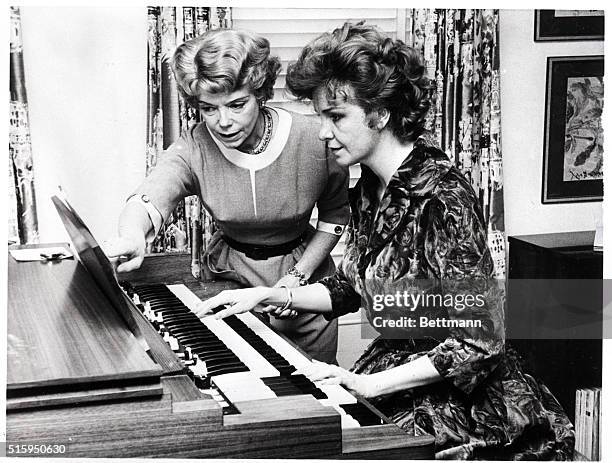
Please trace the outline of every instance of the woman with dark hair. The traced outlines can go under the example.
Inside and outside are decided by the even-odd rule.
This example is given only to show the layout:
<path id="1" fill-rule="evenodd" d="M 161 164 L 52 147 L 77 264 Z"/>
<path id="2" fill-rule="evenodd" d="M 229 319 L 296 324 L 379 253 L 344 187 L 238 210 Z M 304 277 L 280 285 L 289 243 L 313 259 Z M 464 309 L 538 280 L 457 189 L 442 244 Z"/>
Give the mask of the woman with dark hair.
<path id="1" fill-rule="evenodd" d="M 223 292 L 201 304 L 196 313 L 203 317 L 218 305 L 226 305 L 215 317 L 248 311 L 259 303 L 278 305 L 281 309 L 321 313 L 329 319 L 364 308 L 370 322 L 382 334 L 372 343 L 350 371 L 315 361 L 307 374 L 317 382 L 341 384 L 371 401 L 411 435 L 434 434 L 437 458 L 460 459 L 572 459 L 574 430 L 565 413 L 547 388 L 522 371 L 514 357 L 505 351 L 503 328 L 503 295 L 496 285 L 483 216 L 476 195 L 463 175 L 454 167 L 444 153 L 429 143 L 423 127 L 428 106 L 429 86 L 419 54 L 399 40 L 393 40 L 372 26 L 349 24 L 321 36 L 304 48 L 296 64 L 288 71 L 287 86 L 300 98 L 311 98 L 321 121 L 319 136 L 341 165 L 362 164 L 362 177 L 350 195 L 351 215 L 344 259 L 336 273 L 312 285 L 294 289 L 261 287 Z M 415 328 L 398 323 L 412 313 L 428 322 Z M 450 294 L 452 303 L 426 305 L 423 301 L 446 299 Z M 389 290 L 404 289 L 405 299 L 395 297 Z M 420 302 L 409 307 L 408 296 L 420 296 Z M 385 303 L 390 307 L 386 317 L 380 316 Z M 468 292 L 472 292 L 472 304 L 467 304 Z"/>
<path id="2" fill-rule="evenodd" d="M 339 167 L 334 158 L 326 153 L 324 144 L 317 138 L 318 126 L 315 117 L 293 113 L 265 105 L 273 94 L 273 86 L 280 69 L 279 58 L 270 56 L 269 41 L 263 37 L 246 31 L 218 29 L 209 31 L 178 46 L 172 64 L 180 93 L 189 105 L 198 109 L 202 122 L 185 131 L 180 138 L 161 155 L 158 163 L 127 203 L 119 219 L 119 237 L 106 248 L 109 257 L 120 258 L 119 272 L 132 270 L 140 266 L 144 256 L 146 239 L 152 239 L 181 199 L 190 195 L 198 195 L 207 211 L 213 216 L 218 229 L 206 250 L 206 264 L 215 275 L 251 286 L 257 285 L 296 287 L 332 274 L 335 269 L 330 253 L 349 219 L 347 170 Z M 327 320 L 319 314 L 303 313 L 296 317 L 278 315 L 270 322 L 315 358 L 334 363 L 337 349 L 337 320 Z M 315 204 L 319 210 L 317 230 L 308 224 Z"/>

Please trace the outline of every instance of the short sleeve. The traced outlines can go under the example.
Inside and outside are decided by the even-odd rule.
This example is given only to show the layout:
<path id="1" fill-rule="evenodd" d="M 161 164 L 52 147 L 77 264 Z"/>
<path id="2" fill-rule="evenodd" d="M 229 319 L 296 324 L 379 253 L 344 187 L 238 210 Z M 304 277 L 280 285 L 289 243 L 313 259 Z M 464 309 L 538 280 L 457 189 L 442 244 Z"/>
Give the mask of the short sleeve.
<path id="1" fill-rule="evenodd" d="M 328 156 L 327 161 L 328 179 L 324 191 L 317 200 L 318 216 L 318 221 L 334 225 L 344 226 L 348 223 L 350 215 L 350 210 L 348 200 L 349 172 L 348 168 L 344 168 L 338 165 L 335 160 Z"/>
<path id="2" fill-rule="evenodd" d="M 453 297 L 454 305 L 446 308 L 446 318 L 451 321 L 478 321 L 475 327 L 467 323 L 449 326 L 450 335 L 427 354 L 440 375 L 468 395 L 497 367 L 504 351 L 504 332 L 503 311 L 504 297 L 503 284 L 492 277 L 492 261 L 487 245 L 486 231 L 476 205 L 467 194 L 453 196 L 431 199 L 423 213 L 425 258 L 431 271 L 440 282 L 440 288 L 445 297 Z M 464 304 L 467 293 L 473 297 L 471 305 Z"/>
<path id="3" fill-rule="evenodd" d="M 184 135 L 159 155 L 158 163 L 133 194 L 140 195 L 146 195 L 150 201 L 160 213 L 164 221 L 166 221 L 180 200 L 187 196 L 197 193 L 196 180 L 190 162 L 194 145 L 190 135 Z"/>

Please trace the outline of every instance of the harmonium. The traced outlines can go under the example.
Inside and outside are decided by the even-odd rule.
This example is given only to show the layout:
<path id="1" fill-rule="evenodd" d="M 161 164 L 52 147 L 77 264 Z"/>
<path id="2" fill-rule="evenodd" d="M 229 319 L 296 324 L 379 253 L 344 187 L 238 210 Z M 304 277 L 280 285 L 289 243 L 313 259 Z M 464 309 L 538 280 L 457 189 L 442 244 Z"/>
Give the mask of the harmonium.
<path id="1" fill-rule="evenodd" d="M 140 270 L 126 275 L 125 281 L 100 278 L 99 262 L 106 259 L 99 247 L 86 239 L 75 242 L 74 229 L 71 238 L 78 252 L 77 258 L 18 261 L 8 255 L 8 322 L 6 439 L 13 456 L 62 451 L 61 457 L 279 458 L 430 459 L 434 456 L 432 436 L 409 436 L 363 398 L 356 397 L 340 386 L 315 385 L 298 371 L 311 360 L 289 341 L 274 331 L 255 313 L 240 314 L 223 320 L 199 319 L 190 311 L 197 302 L 227 288 L 229 283 L 198 281 L 189 274 L 190 255 L 162 255 L 147 257 Z M 29 245 L 16 247 L 37 250 L 41 245 Z"/>

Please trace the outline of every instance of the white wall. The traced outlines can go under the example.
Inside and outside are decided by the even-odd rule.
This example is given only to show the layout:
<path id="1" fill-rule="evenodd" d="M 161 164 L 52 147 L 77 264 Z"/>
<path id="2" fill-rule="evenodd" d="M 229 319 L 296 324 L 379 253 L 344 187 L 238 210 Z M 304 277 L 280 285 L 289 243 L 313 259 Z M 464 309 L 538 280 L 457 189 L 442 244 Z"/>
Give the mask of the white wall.
<path id="1" fill-rule="evenodd" d="M 546 77 L 546 61 L 549 56 L 595 55 L 604 53 L 603 41 L 555 42 L 533 42 L 534 15 L 533 10 L 500 10 L 500 47 L 503 169 L 504 179 L 505 221 L 507 236 L 527 234 L 570 231 L 591 230 L 595 228 L 595 217 L 601 214 L 602 202 L 561 204 L 541 204 L 541 193 Z"/>
<path id="2" fill-rule="evenodd" d="M 125 198 L 143 176 L 145 167 L 146 105 L 146 7 L 95 7 L 21 7 L 26 85 L 29 103 L 34 170 L 41 242 L 68 239 L 49 198 L 56 190 L 56 185 L 61 185 L 75 208 L 81 215 L 99 241 L 109 238 L 115 231 L 117 217 Z"/>

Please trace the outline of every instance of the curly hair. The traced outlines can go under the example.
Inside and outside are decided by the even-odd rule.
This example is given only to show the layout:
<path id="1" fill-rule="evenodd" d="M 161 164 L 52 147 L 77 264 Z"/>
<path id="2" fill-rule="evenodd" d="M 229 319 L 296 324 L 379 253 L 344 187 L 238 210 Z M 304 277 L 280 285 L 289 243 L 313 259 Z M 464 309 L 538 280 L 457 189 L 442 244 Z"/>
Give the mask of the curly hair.
<path id="1" fill-rule="evenodd" d="M 202 91 L 213 93 L 227 93 L 232 92 L 246 85 L 258 99 L 265 101 L 273 97 L 273 87 L 281 66 L 279 58 L 270 56 L 269 40 L 252 32 L 227 29 L 216 29 L 207 32 L 180 45 L 175 52 L 172 61 L 172 66 L 179 91 L 189 105 L 197 107 L 199 96 Z"/>
<path id="2" fill-rule="evenodd" d="M 366 25 L 362 22 L 354 24 L 348 22 L 331 32 L 323 34 L 308 44 L 302 51 L 297 62 L 289 66 L 286 80 L 288 89 L 299 99 L 312 99 L 315 91 L 321 87 L 326 88 L 328 99 L 333 100 L 339 97 L 353 100 L 363 108 L 367 114 L 375 110 L 386 109 L 390 112 L 389 126 L 395 136 L 403 142 L 414 140 L 424 132 L 425 118 L 430 106 L 430 82 L 424 75 L 424 68 L 421 55 L 414 49 L 406 45 L 400 40 L 394 40 L 375 27 Z"/>

